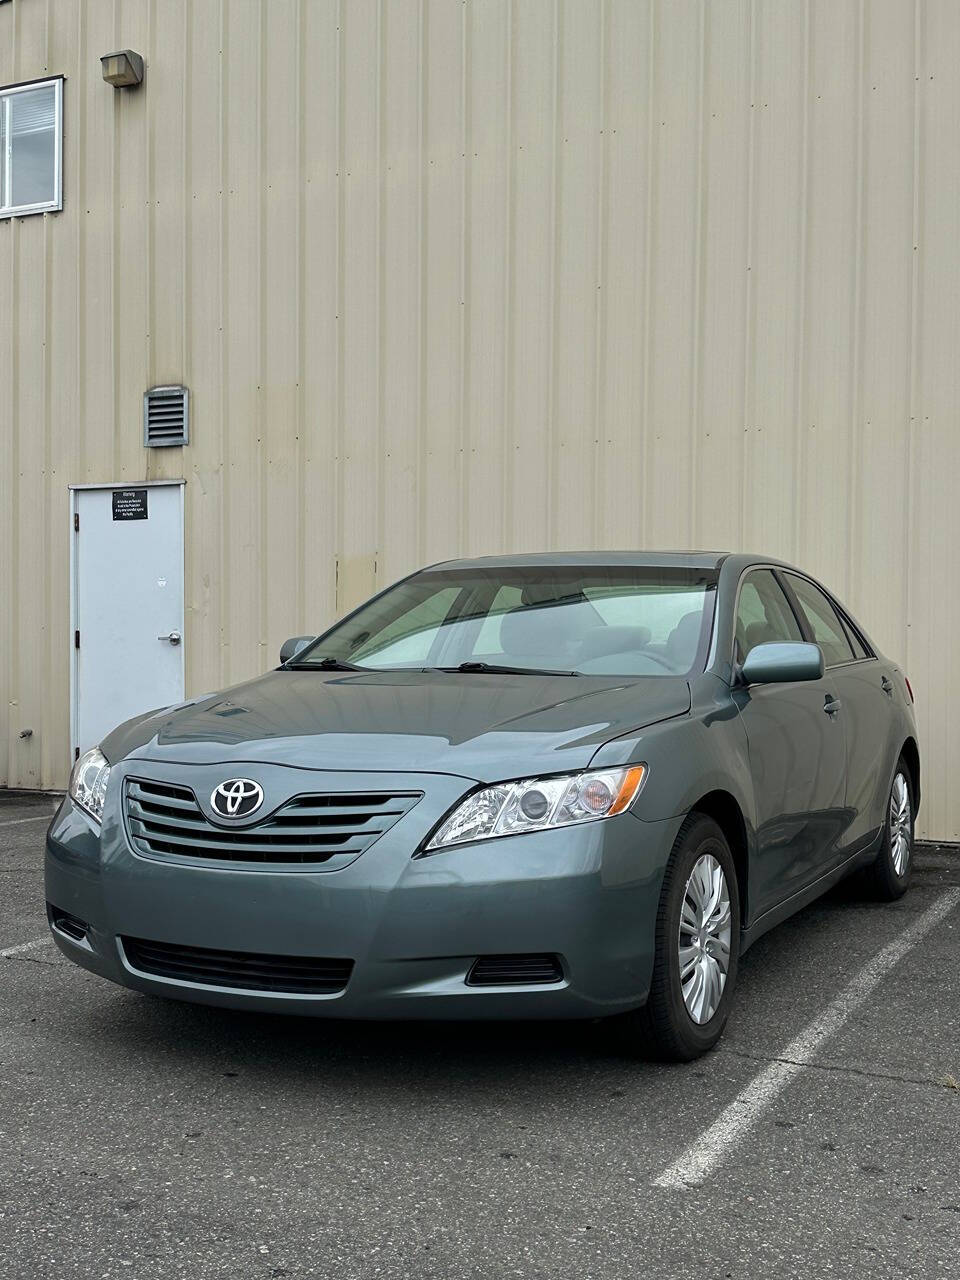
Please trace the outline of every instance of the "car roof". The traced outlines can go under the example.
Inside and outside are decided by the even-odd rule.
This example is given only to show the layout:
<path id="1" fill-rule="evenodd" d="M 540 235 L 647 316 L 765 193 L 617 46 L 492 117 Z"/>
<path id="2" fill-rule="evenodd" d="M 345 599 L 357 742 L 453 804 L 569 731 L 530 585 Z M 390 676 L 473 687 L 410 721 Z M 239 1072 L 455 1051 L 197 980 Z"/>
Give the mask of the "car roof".
<path id="1" fill-rule="evenodd" d="M 493 569 L 512 567 L 619 566 L 706 569 L 717 569 L 730 552 L 687 550 L 665 551 L 618 551 L 561 551 L 490 556 L 450 560 L 430 565 L 426 572 L 476 568 Z"/>

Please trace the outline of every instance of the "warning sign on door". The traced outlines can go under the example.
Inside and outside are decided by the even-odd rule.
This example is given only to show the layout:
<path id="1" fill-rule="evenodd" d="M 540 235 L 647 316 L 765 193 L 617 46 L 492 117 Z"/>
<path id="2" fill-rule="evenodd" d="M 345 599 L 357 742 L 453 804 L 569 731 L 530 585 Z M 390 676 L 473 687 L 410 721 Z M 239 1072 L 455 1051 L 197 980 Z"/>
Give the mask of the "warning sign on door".
<path id="1" fill-rule="evenodd" d="M 139 489 L 113 490 L 112 495 L 112 514 L 113 520 L 139 520 L 148 518 L 147 497 L 147 488 Z"/>

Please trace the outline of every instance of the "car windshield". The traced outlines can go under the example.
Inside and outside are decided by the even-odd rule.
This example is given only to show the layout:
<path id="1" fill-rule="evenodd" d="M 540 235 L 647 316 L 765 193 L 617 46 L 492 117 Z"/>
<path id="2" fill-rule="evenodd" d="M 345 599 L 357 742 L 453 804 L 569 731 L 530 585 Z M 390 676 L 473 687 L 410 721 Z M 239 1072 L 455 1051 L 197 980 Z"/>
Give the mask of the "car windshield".
<path id="1" fill-rule="evenodd" d="M 664 567 L 590 566 L 468 568 L 422 571 L 376 597 L 295 657 L 297 668 L 346 663 L 364 669 L 458 669 L 509 668 L 519 672 L 550 671 L 584 675 L 679 676 L 703 667 L 712 621 L 717 574 L 709 570 Z"/>

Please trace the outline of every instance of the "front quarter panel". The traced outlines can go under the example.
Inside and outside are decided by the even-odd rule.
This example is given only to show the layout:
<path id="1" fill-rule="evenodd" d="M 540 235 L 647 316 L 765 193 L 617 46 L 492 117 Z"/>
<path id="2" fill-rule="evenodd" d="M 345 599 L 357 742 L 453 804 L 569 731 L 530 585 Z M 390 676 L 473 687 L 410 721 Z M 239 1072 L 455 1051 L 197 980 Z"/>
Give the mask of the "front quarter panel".
<path id="1" fill-rule="evenodd" d="M 727 686 L 713 676 L 703 676 L 693 687 L 693 704 L 689 714 L 610 741 L 596 753 L 591 763 L 593 768 L 645 763 L 649 772 L 632 811 L 644 821 L 657 821 L 687 813 L 705 794 L 718 789 L 729 792 L 736 799 L 748 822 L 753 816 L 752 787 L 745 731 Z"/>
<path id="2" fill-rule="evenodd" d="M 631 811 L 641 820 L 652 824 L 681 819 L 711 792 L 723 792 L 734 799 L 744 819 L 748 867 L 755 848 L 755 805 L 746 734 L 726 682 L 707 674 L 692 684 L 692 706 L 689 714 L 610 741 L 595 754 L 592 767 L 609 767 L 644 762 L 649 772 Z M 751 918 L 750 886 L 748 877 L 744 924 Z"/>

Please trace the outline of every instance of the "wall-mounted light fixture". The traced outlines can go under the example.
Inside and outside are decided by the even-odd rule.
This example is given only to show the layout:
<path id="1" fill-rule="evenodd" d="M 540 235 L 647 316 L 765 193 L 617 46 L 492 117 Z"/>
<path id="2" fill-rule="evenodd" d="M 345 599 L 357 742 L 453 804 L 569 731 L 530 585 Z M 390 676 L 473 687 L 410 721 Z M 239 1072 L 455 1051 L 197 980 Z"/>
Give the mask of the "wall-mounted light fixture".
<path id="1" fill-rule="evenodd" d="M 101 56 L 102 79 L 116 88 L 137 86 L 142 82 L 144 69 L 143 58 L 137 53 L 128 49 Z"/>

